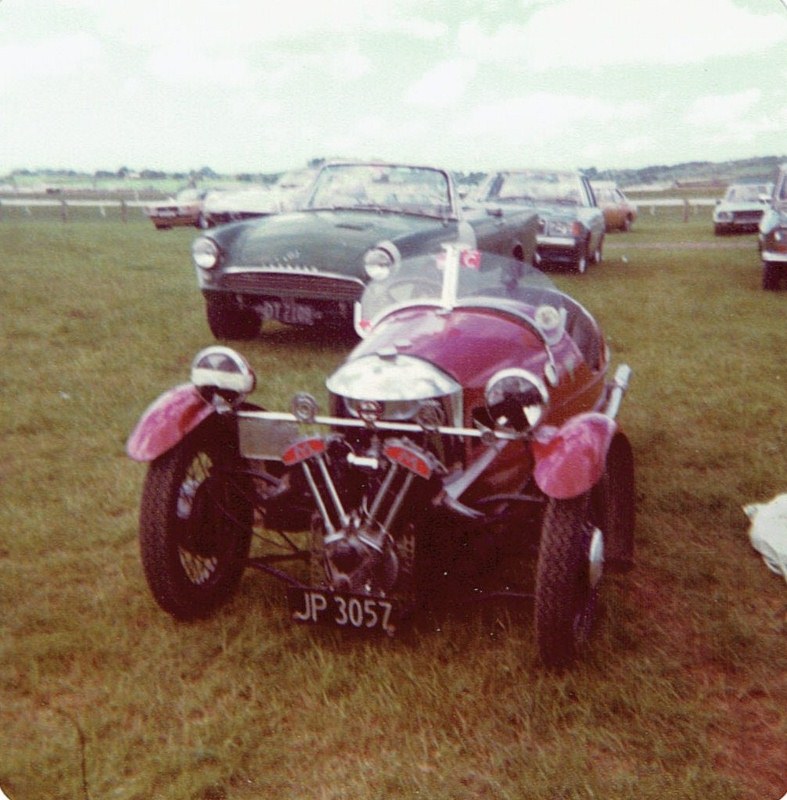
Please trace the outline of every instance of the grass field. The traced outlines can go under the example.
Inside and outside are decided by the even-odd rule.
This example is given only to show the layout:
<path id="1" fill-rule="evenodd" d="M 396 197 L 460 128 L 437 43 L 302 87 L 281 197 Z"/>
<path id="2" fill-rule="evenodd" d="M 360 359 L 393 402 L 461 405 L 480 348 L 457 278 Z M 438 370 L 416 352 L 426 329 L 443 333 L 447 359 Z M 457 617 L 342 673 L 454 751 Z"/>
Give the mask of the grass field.
<path id="1" fill-rule="evenodd" d="M 281 586 L 256 573 L 246 575 L 237 598 L 212 619 L 178 625 L 156 607 L 143 580 L 137 549 L 137 511 L 144 468 L 124 457 L 124 441 L 144 407 L 164 389 L 186 380 L 192 355 L 211 341 L 188 254 L 193 231 L 156 232 L 144 218 L 121 221 L 78 210 L 63 224 L 57 215 L 6 210 L 0 225 L 0 324 L 5 358 L 0 376 L 0 588 L 2 643 L 0 666 L 0 786 L 11 800 L 247 800 L 281 798 L 376 800 L 410 799 L 611 800 L 779 800 L 787 789 L 786 586 L 750 548 L 742 506 L 787 491 L 787 293 L 762 292 L 754 237 L 713 237 L 709 211 L 683 222 L 680 208 L 643 214 L 631 233 L 608 235 L 605 263 L 582 276 L 559 275 L 557 281 L 595 312 L 608 334 L 615 362 L 628 361 L 635 374 L 620 417 L 636 451 L 638 477 L 637 567 L 607 585 L 604 615 L 587 659 L 566 675 L 545 672 L 538 664 L 528 615 L 450 617 L 421 624 L 401 640 L 367 641 L 289 625 Z M 322 378 L 345 356 L 346 344 L 319 341 L 305 332 L 279 328 L 241 347 L 259 374 L 258 402 L 281 409 L 294 389 L 307 389 L 323 400 Z"/>

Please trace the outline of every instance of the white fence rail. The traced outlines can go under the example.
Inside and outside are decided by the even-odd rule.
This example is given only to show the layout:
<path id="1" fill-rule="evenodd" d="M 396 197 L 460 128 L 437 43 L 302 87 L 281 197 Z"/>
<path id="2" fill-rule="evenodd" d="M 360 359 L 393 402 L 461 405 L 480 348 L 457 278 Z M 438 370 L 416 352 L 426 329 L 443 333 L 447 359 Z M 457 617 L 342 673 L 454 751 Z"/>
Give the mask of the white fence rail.
<path id="1" fill-rule="evenodd" d="M 33 208 L 61 208 L 61 217 L 66 221 L 69 208 L 96 208 L 103 217 L 108 209 L 119 209 L 124 219 L 128 210 L 142 208 L 155 205 L 160 201 L 151 200 L 99 199 L 33 198 L 14 196 L 0 196 L 0 221 L 3 208 L 23 208 L 30 214 Z M 634 200 L 641 213 L 655 214 L 657 208 L 669 207 L 676 208 L 683 208 L 685 220 L 691 212 L 695 214 L 700 208 L 713 207 L 717 202 L 715 198 L 659 198 Z"/>

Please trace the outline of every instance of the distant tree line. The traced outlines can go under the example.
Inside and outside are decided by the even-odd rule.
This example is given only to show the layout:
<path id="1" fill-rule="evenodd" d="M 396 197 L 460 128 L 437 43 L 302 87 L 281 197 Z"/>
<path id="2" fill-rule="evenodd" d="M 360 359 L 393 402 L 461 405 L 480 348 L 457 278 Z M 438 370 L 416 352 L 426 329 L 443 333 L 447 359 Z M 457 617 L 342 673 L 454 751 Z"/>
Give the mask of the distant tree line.
<path id="1" fill-rule="evenodd" d="M 590 179 L 615 181 L 622 186 L 667 183 L 675 184 L 708 183 L 721 185 L 738 180 L 765 181 L 772 179 L 779 165 L 787 160 L 787 155 L 759 157 L 721 162 L 698 161 L 669 165 L 653 165 L 636 169 L 602 169 L 592 166 L 582 169 Z M 46 179 L 80 179 L 96 181 L 102 180 L 135 179 L 150 181 L 173 179 L 194 185 L 203 180 L 230 179 L 240 182 L 273 183 L 282 173 L 243 172 L 232 175 L 221 175 L 208 166 L 186 172 L 170 172 L 148 168 L 137 170 L 124 166 L 116 170 L 98 170 L 93 174 L 65 169 L 16 169 L 1 179 L 13 184 L 16 177 L 36 177 Z M 459 184 L 477 184 L 485 174 L 479 171 L 454 173 Z M 329 159 L 316 158 L 308 161 L 307 167 L 318 167 Z"/>

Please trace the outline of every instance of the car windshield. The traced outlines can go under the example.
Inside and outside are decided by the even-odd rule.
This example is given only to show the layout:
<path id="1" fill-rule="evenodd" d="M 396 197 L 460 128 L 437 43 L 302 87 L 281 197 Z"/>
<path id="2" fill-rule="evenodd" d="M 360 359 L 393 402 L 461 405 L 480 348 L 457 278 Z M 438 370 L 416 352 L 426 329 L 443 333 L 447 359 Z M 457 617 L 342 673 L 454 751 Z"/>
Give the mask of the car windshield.
<path id="1" fill-rule="evenodd" d="M 448 175 L 441 170 L 430 168 L 393 165 L 365 164 L 342 164 L 325 166 L 317 177 L 307 207 L 312 209 L 355 210 L 367 210 L 386 211 L 442 218 L 455 216 L 452 194 Z"/>
<path id="2" fill-rule="evenodd" d="M 522 262 L 475 250 L 447 247 L 443 252 L 404 260 L 384 279 L 371 281 L 364 290 L 355 324 L 360 336 L 365 336 L 382 316 L 395 308 L 426 304 L 449 310 L 457 305 L 474 305 L 508 309 L 541 330 L 565 320 L 565 312 L 560 311 L 574 302 L 560 292 L 546 275 L 535 268 Z"/>
<path id="3" fill-rule="evenodd" d="M 580 206 L 588 205 L 588 199 L 582 183 L 577 175 L 560 171 L 528 170 L 522 171 L 498 172 L 489 177 L 478 192 L 477 199 L 482 202 L 514 202 L 532 204 L 544 203 Z"/>

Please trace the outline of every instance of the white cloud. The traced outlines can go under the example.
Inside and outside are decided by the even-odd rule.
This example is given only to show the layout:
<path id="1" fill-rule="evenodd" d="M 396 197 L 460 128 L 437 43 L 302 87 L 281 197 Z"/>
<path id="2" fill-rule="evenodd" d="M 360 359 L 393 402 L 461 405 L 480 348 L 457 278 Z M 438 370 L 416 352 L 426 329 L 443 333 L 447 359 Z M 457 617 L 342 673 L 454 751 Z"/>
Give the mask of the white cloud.
<path id="1" fill-rule="evenodd" d="M 57 77 L 73 73 L 95 63 L 102 55 L 102 46 L 94 36 L 84 32 L 77 32 L 47 36 L 31 41 L 0 46 L 0 74 L 4 76 L 4 81 L 17 81 L 48 76 Z"/>
<path id="2" fill-rule="evenodd" d="M 685 115 L 685 121 L 694 125 L 715 127 L 739 122 L 754 109 L 761 99 L 761 91 L 757 88 L 752 88 L 737 93 L 724 95 L 708 95 L 697 98 L 692 104 Z"/>
<path id="3" fill-rule="evenodd" d="M 180 42 L 166 50 L 158 48 L 147 59 L 146 66 L 149 76 L 158 82 L 183 87 L 202 87 L 209 84 L 222 86 L 226 89 L 248 85 L 250 77 L 246 61 L 236 56 L 205 53 L 188 42 Z"/>
<path id="4" fill-rule="evenodd" d="M 673 65 L 699 63 L 713 57 L 761 52 L 765 48 L 787 40 L 787 16 L 776 9 L 764 14 L 754 14 L 729 0 L 610 0 L 563 0 L 559 2 L 539 3 L 527 21 L 506 23 L 487 34 L 476 20 L 469 20 L 459 29 L 458 46 L 462 52 L 474 52 L 478 57 L 493 61 L 515 62 L 540 71 L 570 68 L 598 68 L 611 65 Z"/>
<path id="5" fill-rule="evenodd" d="M 543 92 L 535 92 L 519 98 L 510 98 L 492 103 L 480 104 L 467 115 L 467 127 L 479 133 L 500 128 L 510 129 L 517 137 L 529 138 L 549 136 L 591 123 L 619 123 L 625 120 L 641 119 L 650 113 L 647 106 L 638 102 L 614 104 L 595 96 L 584 96 Z"/>
<path id="6" fill-rule="evenodd" d="M 465 92 L 468 83 L 476 73 L 476 64 L 471 61 L 460 59 L 453 59 L 438 64 L 431 69 L 404 93 L 405 100 L 410 103 L 435 108 L 442 108 L 455 105 L 460 101 Z"/>

